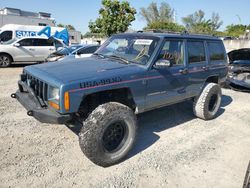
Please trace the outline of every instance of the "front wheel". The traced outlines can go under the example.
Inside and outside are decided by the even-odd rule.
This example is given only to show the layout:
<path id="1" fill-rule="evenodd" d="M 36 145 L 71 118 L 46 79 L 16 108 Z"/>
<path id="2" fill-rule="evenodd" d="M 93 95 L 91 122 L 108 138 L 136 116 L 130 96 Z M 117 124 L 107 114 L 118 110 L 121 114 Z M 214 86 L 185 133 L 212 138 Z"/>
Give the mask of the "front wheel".
<path id="1" fill-rule="evenodd" d="M 10 56 L 5 54 L 1 54 L 0 57 L 0 67 L 5 68 L 5 67 L 9 67 L 10 66 L 12 61 L 11 62 L 11 57 Z"/>
<path id="2" fill-rule="evenodd" d="M 110 102 L 99 106 L 95 109 L 83 123 L 83 126 L 79 135 L 79 142 L 81 149 L 86 156 L 94 163 L 101 166 L 105 167 L 110 166 L 119 162 L 125 157 L 132 147 L 134 143 L 135 139 L 137 126 L 136 117 L 133 111 L 128 107 L 122 104 L 114 102 Z"/>
<path id="3" fill-rule="evenodd" d="M 193 106 L 193 110 L 195 115 L 200 118 L 206 120 L 214 119 L 220 107 L 221 101 L 221 96 L 222 94 L 221 89 L 219 85 L 214 83 L 208 83 L 204 88 L 202 92 L 199 96 L 195 98 Z"/>

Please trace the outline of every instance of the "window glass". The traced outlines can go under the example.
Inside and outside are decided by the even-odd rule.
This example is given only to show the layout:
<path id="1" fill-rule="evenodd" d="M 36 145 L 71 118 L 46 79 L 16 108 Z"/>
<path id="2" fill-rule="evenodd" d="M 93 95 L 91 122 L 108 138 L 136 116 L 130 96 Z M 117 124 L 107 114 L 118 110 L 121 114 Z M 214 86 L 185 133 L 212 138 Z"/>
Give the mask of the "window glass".
<path id="1" fill-rule="evenodd" d="M 35 46 L 53 46 L 53 41 L 52 40 L 44 39 L 34 39 L 35 42 L 34 43 Z"/>
<path id="2" fill-rule="evenodd" d="M 48 24 L 44 23 L 40 23 L 37 25 L 42 26 L 46 26 Z"/>
<path id="3" fill-rule="evenodd" d="M 21 46 L 34 46 L 34 39 L 23 39 L 18 42 Z"/>
<path id="4" fill-rule="evenodd" d="M 12 39 L 13 32 L 11 31 L 3 31 L 0 35 L 0 41 L 4 41 L 2 42 L 8 41 Z"/>
<path id="5" fill-rule="evenodd" d="M 188 49 L 188 59 L 189 63 L 197 63 L 204 62 L 206 60 L 205 53 L 204 43 L 203 42 L 195 41 L 188 41 L 187 45 Z"/>
<path id="6" fill-rule="evenodd" d="M 85 48 L 85 54 L 92 54 L 98 49 L 96 48 L 98 47 L 95 46 L 91 47 Z"/>
<path id="7" fill-rule="evenodd" d="M 184 44 L 183 46 L 183 41 L 175 40 L 169 40 L 165 41 L 164 45 L 158 57 L 158 59 L 165 59 L 170 61 L 172 65 L 183 65 L 183 58 L 184 60 L 183 50 Z"/>
<path id="8" fill-rule="evenodd" d="M 207 45 L 208 43 L 208 48 L 210 61 L 214 61 L 225 60 L 224 49 L 221 42 L 208 42 Z"/>

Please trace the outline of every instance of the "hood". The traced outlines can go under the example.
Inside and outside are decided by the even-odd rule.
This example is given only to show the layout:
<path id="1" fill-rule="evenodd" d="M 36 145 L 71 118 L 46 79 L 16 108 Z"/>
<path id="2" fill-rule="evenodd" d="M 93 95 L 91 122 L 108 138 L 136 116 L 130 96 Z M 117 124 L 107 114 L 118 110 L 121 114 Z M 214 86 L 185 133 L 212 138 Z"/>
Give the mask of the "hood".
<path id="1" fill-rule="evenodd" d="M 113 75 L 120 75 L 126 73 L 131 73 L 134 71 L 142 69 L 141 65 L 133 64 L 124 64 L 119 61 L 106 58 L 105 59 L 94 56 L 93 57 L 65 60 L 56 62 L 52 62 L 36 65 L 26 67 L 26 70 L 31 73 L 34 72 L 44 72 L 45 74 L 55 78 L 65 83 L 74 82 L 72 81 L 87 79 L 89 78 L 94 79 L 98 78 L 99 76 L 103 77 Z"/>
<path id="2" fill-rule="evenodd" d="M 242 60 L 246 61 L 244 60 L 250 61 L 250 48 L 245 48 L 243 49 L 235 50 L 228 53 L 228 56 L 231 64 L 233 62 L 235 61 Z"/>

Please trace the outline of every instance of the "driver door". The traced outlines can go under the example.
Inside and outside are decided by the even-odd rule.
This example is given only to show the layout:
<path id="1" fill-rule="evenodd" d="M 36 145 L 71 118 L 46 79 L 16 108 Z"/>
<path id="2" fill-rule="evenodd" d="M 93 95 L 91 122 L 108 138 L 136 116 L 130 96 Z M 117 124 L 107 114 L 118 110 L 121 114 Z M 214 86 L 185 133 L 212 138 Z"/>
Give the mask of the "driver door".
<path id="1" fill-rule="evenodd" d="M 184 40 L 180 39 L 181 40 L 176 40 L 166 39 L 162 48 L 154 64 L 150 70 L 149 70 L 147 83 L 146 94 L 146 101 L 145 106 L 146 110 L 154 109 L 160 106 L 164 106 L 168 104 L 174 103 L 188 97 L 187 95 L 186 88 L 188 81 L 187 77 L 188 73 L 188 70 L 186 66 L 184 48 L 185 50 L 185 44 Z M 165 61 L 166 65 L 163 65 Z"/>

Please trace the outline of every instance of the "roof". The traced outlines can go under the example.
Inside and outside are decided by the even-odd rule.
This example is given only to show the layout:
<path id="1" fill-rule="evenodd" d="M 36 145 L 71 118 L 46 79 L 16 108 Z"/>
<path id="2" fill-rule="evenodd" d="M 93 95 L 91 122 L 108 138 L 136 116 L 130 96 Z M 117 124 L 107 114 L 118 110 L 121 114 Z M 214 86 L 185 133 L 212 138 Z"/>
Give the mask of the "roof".
<path id="1" fill-rule="evenodd" d="M 146 32 L 137 32 L 135 33 L 128 33 L 116 34 L 119 36 L 125 35 L 138 36 L 151 36 L 163 38 L 167 37 L 172 38 L 184 38 L 195 39 L 212 40 L 220 40 L 219 38 L 214 36 L 208 35 L 196 34 L 180 33 L 162 33 Z"/>

